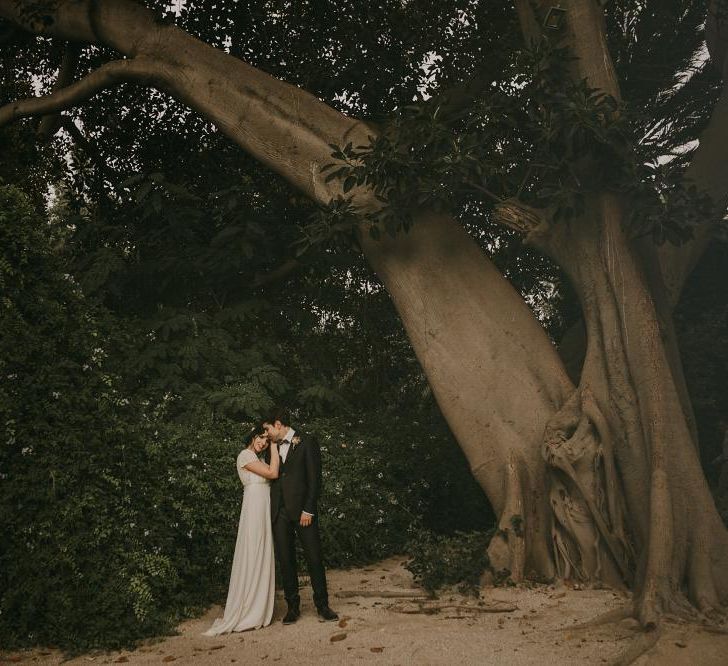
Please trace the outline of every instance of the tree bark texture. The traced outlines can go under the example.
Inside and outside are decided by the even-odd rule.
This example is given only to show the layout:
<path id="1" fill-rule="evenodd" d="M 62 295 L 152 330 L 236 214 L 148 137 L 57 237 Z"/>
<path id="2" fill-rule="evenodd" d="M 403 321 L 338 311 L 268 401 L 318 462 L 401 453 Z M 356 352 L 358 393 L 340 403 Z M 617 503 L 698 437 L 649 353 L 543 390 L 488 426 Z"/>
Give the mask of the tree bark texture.
<path id="1" fill-rule="evenodd" d="M 654 624 L 661 612 L 678 612 L 686 598 L 703 611 L 715 610 L 728 601 L 728 539 L 705 480 L 673 376 L 654 301 L 643 269 L 621 226 L 622 204 L 614 195 L 596 195 L 588 202 L 586 215 L 570 226 L 562 225 L 529 240 L 552 255 L 566 271 L 579 294 L 587 331 L 587 352 L 578 390 L 582 404 L 582 418 L 590 419 L 591 432 L 580 424 L 565 432 L 566 440 L 595 440 L 592 448 L 582 445 L 582 467 L 593 467 L 592 459 L 604 470 L 603 481 L 594 488 L 606 510 L 602 515 L 627 559 L 636 552 L 636 611 L 643 624 Z"/>

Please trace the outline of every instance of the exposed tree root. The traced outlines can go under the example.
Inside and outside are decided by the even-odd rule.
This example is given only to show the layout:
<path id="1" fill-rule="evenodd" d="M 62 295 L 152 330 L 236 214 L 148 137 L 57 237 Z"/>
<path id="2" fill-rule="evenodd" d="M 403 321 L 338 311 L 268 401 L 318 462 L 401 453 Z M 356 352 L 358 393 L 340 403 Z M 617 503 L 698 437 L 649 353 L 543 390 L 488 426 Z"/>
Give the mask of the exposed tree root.
<path id="1" fill-rule="evenodd" d="M 726 635 L 728 635 L 728 627 L 715 626 L 711 625 L 700 625 L 700 630 L 705 632 Z"/>
<path id="2" fill-rule="evenodd" d="M 476 613 L 507 613 L 517 611 L 518 607 L 512 604 L 503 603 L 488 605 L 468 605 L 451 603 L 431 602 L 417 602 L 419 603 L 399 604 L 393 604 L 388 608 L 393 612 L 405 614 L 435 614 L 443 610 L 451 610 L 464 611 Z"/>
<path id="3" fill-rule="evenodd" d="M 628 666 L 644 654 L 653 649 L 658 642 L 662 634 L 662 626 L 653 625 L 654 629 L 643 630 L 624 652 L 610 659 L 607 663 L 611 666 Z M 576 626 L 566 626 L 560 630 L 569 632 L 595 628 L 629 619 L 637 620 L 635 609 L 628 606 L 611 610 Z M 706 632 L 724 635 L 728 635 L 728 627 L 711 624 L 699 624 L 695 622 L 697 614 L 692 607 L 692 619 L 689 623 L 695 625 L 698 629 Z M 661 618 L 668 621 L 672 620 L 684 626 L 686 622 L 682 619 L 683 611 L 679 617 L 668 613 L 662 613 Z"/>
<path id="4" fill-rule="evenodd" d="M 604 613 L 583 623 L 573 626 L 562 627 L 562 630 L 566 631 L 581 630 L 605 625 L 620 621 L 629 618 L 634 618 L 634 612 L 632 608 L 628 607 L 621 607 Z"/>
<path id="5" fill-rule="evenodd" d="M 683 600 L 682 604 L 670 603 L 671 611 L 664 611 L 659 618 L 664 621 L 682 625 L 689 624 L 696 626 L 703 630 L 718 634 L 728 634 L 728 627 L 720 626 L 727 620 L 724 612 L 718 611 L 716 615 L 717 619 L 700 613 L 687 602 Z M 631 618 L 637 622 L 637 615 L 634 607 L 625 606 L 621 608 L 615 608 L 596 617 L 571 627 L 562 627 L 562 631 L 575 631 L 597 627 Z"/>
<path id="6" fill-rule="evenodd" d="M 363 597 L 384 598 L 401 598 L 424 599 L 432 598 L 433 596 L 422 590 L 339 590 L 333 594 L 339 598 Z"/>
<path id="7" fill-rule="evenodd" d="M 607 663 L 611 666 L 628 666 L 656 645 L 661 635 L 661 627 L 653 630 L 642 631 L 624 652 L 610 659 Z M 626 619 L 636 620 L 634 609 L 626 606 L 611 610 L 581 624 L 569 627 L 563 627 L 562 631 L 576 631 L 598 627 L 619 622 Z"/>
<path id="8" fill-rule="evenodd" d="M 661 636 L 661 631 L 658 627 L 658 629 L 641 633 L 638 636 L 623 653 L 611 659 L 607 662 L 608 666 L 629 666 L 641 656 L 655 647 Z"/>

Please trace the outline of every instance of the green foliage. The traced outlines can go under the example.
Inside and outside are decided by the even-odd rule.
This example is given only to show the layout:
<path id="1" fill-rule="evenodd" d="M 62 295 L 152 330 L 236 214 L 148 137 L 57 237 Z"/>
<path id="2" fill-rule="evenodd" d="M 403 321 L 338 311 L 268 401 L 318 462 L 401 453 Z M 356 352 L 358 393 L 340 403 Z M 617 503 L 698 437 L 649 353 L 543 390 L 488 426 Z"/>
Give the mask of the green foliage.
<path id="1" fill-rule="evenodd" d="M 321 443 L 324 480 L 321 502 L 321 528 L 325 555 L 330 565 L 339 567 L 370 562 L 386 555 L 405 552 L 408 544 L 408 531 L 414 524 L 436 532 L 449 533 L 460 528 L 488 528 L 493 520 L 492 512 L 481 490 L 468 473 L 467 463 L 441 423 L 412 422 L 389 413 L 362 414 L 356 423 L 341 418 L 320 418 L 303 425 L 303 429 L 315 435 Z"/>
<path id="2" fill-rule="evenodd" d="M 165 424 L 165 399 L 154 405 L 123 393 L 119 376 L 108 370 L 108 356 L 113 353 L 118 333 L 108 315 L 85 301 L 77 284 L 62 269 L 50 246 L 46 225 L 19 190 L 6 186 L 0 188 L 0 240 L 3 272 L 0 329 L 0 418 L 4 440 L 0 452 L 2 527 L 4 537 L 0 545 L 0 639 L 3 645 L 56 644 L 68 649 L 125 645 L 138 637 L 167 631 L 177 619 L 208 600 L 224 579 L 220 564 L 229 560 L 229 535 L 224 527 L 235 524 L 236 514 L 231 490 L 235 490 L 233 438 L 240 440 L 241 427 L 207 424 L 201 418 L 194 427 Z"/>
<path id="3" fill-rule="evenodd" d="M 186 307 L 175 301 L 175 290 L 150 295 L 159 305 L 148 308 L 149 294 L 138 298 L 136 312 L 111 310 L 129 287 L 130 258 L 95 284 L 92 299 L 66 270 L 68 257 L 57 250 L 80 252 L 80 238 L 66 227 L 72 206 L 57 210 L 50 224 L 15 187 L 0 188 L 2 316 L 0 320 L 0 419 L 4 434 L 0 452 L 2 528 L 7 537 L 0 545 L 0 641 L 5 647 L 51 643 L 71 651 L 129 645 L 139 638 L 171 631 L 177 622 L 225 596 L 240 510 L 241 490 L 233 464 L 252 418 L 283 397 L 300 408 L 301 425 L 321 438 L 325 477 L 321 520 L 329 566 L 348 566 L 404 551 L 408 527 L 422 514 L 431 530 L 489 526 L 490 509 L 444 423 L 422 398 L 423 381 L 400 333 L 385 327 L 396 321 L 383 293 L 370 301 L 367 318 L 355 293 L 342 300 L 340 286 L 319 295 L 307 321 L 293 327 L 285 315 L 277 328 L 279 344 L 269 342 L 271 304 L 247 297 L 220 305 L 202 300 L 211 278 L 200 280 Z M 388 394 L 409 405 L 408 419 L 380 406 Z M 390 348 L 404 352 L 398 361 L 386 348 L 376 353 L 378 336 L 387 334 Z M 93 218 L 86 214 L 72 218 L 89 230 Z M 83 250 L 94 252 L 87 235 Z M 336 317 L 326 301 L 339 305 Z M 157 256 L 168 251 L 159 243 Z"/>
<path id="4" fill-rule="evenodd" d="M 451 535 L 439 535 L 426 530 L 414 529 L 410 531 L 407 551 L 412 558 L 406 563 L 406 568 L 413 574 L 415 581 L 429 591 L 434 592 L 443 587 L 458 585 L 461 591 L 472 593 L 479 589 L 480 577 L 489 565 L 487 550 L 493 531 L 483 532 L 456 532 Z"/>
<path id="5" fill-rule="evenodd" d="M 620 102 L 604 92 L 589 87 L 585 80 L 571 82 L 569 70 L 573 58 L 566 49 L 553 47 L 546 39 L 516 54 L 482 98 L 473 98 L 468 108 L 452 114 L 449 91 L 442 91 L 425 102 L 401 106 L 387 124 L 387 130 L 365 145 L 332 146 L 332 162 L 323 167 L 327 180 L 340 179 L 345 193 L 355 186 L 368 185 L 386 206 L 375 212 L 356 211 L 346 197 L 324 212 L 332 222 L 316 218 L 307 234 L 309 242 L 337 242 L 358 214 L 366 219 L 371 237 L 406 232 L 412 223 L 412 212 L 422 207 L 462 215 L 473 215 L 473 201 L 481 205 L 486 223 L 491 206 L 514 196 L 538 208 L 549 209 L 554 222 L 578 219 L 588 194 L 606 189 L 621 193 L 629 205 L 626 223 L 634 236 L 651 234 L 655 242 L 680 244 L 691 238 L 693 228 L 715 213 L 708 196 L 682 184 L 688 143 L 696 139 L 706 113 L 682 123 L 681 145 L 676 134 L 663 129 L 667 117 L 673 117 L 686 103 L 673 89 L 699 86 L 714 98 L 718 88 L 705 63 L 691 66 L 687 83 L 675 81 L 675 70 L 662 71 L 658 80 L 663 86 L 652 93 L 670 103 L 646 107 L 632 103 L 628 96 Z M 691 39 L 679 53 L 684 60 L 696 59 L 701 42 Z M 697 24 L 684 27 L 697 33 Z"/>

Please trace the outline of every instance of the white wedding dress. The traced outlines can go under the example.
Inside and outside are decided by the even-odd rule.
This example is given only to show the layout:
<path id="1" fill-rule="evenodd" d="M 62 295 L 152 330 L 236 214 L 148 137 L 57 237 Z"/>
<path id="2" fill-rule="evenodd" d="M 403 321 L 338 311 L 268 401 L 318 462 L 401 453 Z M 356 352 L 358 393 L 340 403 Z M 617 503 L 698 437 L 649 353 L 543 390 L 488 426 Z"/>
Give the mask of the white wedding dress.
<path id="1" fill-rule="evenodd" d="M 256 453 L 246 448 L 237 457 L 237 471 L 244 488 L 243 499 L 228 593 L 223 617 L 215 620 L 213 626 L 203 634 L 209 636 L 260 628 L 271 623 L 274 604 L 274 556 L 270 509 L 270 489 L 268 480 L 243 468 L 246 464 L 257 460 Z"/>

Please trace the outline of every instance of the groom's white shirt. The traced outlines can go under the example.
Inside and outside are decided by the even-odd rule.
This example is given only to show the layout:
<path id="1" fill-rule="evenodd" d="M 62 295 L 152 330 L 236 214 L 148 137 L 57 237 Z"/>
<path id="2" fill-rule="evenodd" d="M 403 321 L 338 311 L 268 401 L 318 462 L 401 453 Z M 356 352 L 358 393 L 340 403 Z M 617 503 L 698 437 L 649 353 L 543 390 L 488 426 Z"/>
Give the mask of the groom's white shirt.
<path id="1" fill-rule="evenodd" d="M 281 459 L 284 463 L 288 454 L 291 444 L 292 439 L 295 434 L 295 429 L 289 428 L 281 443 L 279 447 L 279 452 Z M 305 511 L 301 512 L 310 516 L 315 515 Z"/>
<path id="2" fill-rule="evenodd" d="M 279 447 L 279 453 L 281 458 L 284 463 L 289 451 L 292 439 L 295 434 L 295 429 L 289 428 L 281 443 Z"/>

